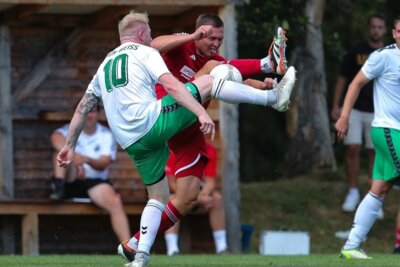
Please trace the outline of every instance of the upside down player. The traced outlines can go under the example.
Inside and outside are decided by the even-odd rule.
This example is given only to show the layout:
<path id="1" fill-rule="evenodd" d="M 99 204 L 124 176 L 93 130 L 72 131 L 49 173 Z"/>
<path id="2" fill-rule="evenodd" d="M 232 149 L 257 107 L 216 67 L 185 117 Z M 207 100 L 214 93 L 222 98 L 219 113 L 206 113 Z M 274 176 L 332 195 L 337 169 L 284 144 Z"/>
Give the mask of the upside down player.
<path id="1" fill-rule="evenodd" d="M 288 70 L 285 55 L 286 41 L 285 32 L 279 27 L 269 50 L 269 55 L 262 59 L 226 60 L 218 54 L 218 50 L 222 43 L 224 36 L 223 22 L 217 15 L 206 13 L 200 15 L 196 22 L 196 31 L 190 35 L 178 34 L 159 36 L 152 41 L 152 47 L 158 49 L 172 74 L 182 82 L 187 82 L 193 80 L 196 74 L 208 61 L 212 60 L 233 65 L 239 70 L 244 78 L 261 73 L 276 73 L 282 75 Z M 177 181 L 175 198 L 166 203 L 158 233 L 163 233 L 177 222 L 184 215 L 194 207 L 200 190 L 200 184 L 208 158 L 204 135 L 199 130 L 199 126 L 195 124 L 187 128 L 169 140 L 168 145 L 176 156 L 175 174 Z M 136 252 L 140 233 L 139 231 L 130 239 L 120 244 L 117 252 L 131 262 Z M 167 93 L 159 83 L 156 87 L 158 99 L 162 97 Z M 287 107 L 283 108 L 276 106 L 277 111 L 287 111 Z"/>

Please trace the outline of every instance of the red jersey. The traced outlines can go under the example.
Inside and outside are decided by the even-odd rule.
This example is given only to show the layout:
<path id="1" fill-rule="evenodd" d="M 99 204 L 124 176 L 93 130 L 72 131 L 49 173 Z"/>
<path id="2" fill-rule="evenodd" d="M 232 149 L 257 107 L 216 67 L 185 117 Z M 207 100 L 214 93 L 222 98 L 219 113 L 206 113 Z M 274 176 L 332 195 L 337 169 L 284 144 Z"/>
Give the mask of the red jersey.
<path id="1" fill-rule="evenodd" d="M 195 74 L 210 60 L 225 61 L 223 57 L 216 53 L 214 56 L 208 56 L 200 55 L 197 50 L 193 41 L 182 44 L 183 45 L 179 46 L 172 49 L 166 53 L 162 54 L 162 56 L 168 68 L 175 77 L 182 82 L 186 83 L 193 80 Z M 159 99 L 166 95 L 164 88 L 159 84 L 156 85 L 157 98 Z"/>

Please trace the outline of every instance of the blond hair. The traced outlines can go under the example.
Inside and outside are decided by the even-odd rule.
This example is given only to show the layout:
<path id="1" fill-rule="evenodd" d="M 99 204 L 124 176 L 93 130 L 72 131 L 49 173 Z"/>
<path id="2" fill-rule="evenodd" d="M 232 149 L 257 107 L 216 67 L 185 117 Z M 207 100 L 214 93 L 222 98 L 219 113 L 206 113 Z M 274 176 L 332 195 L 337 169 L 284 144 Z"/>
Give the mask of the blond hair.
<path id="1" fill-rule="evenodd" d="M 127 30 L 128 29 L 134 25 L 139 22 L 139 24 L 148 24 L 149 22 L 148 14 L 146 12 L 142 13 L 136 12 L 133 10 L 131 10 L 130 13 L 123 17 L 121 21 L 119 22 L 118 27 L 120 36 L 123 36 Z"/>

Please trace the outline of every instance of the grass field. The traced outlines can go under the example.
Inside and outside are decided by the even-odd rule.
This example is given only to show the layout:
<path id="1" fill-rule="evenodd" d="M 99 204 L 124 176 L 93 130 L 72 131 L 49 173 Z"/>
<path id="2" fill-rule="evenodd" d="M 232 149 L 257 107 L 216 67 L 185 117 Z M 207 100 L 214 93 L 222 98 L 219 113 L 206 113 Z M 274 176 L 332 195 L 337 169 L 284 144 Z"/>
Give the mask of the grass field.
<path id="1" fill-rule="evenodd" d="M 338 254 L 345 241 L 334 237 L 335 231 L 350 229 L 355 213 L 344 213 L 341 209 L 342 202 L 348 190 L 345 178 L 342 171 L 323 173 L 288 179 L 282 179 L 272 182 L 241 184 L 241 222 L 254 225 L 255 230 L 252 238 L 251 253 L 258 253 L 260 232 L 264 230 L 282 230 L 305 231 L 310 233 L 311 245 L 311 254 Z M 362 243 L 362 247 L 368 254 L 377 253 L 384 253 L 391 254 L 395 241 L 396 214 L 400 203 L 400 190 L 393 190 L 386 199 L 383 207 L 385 214 L 385 218 L 376 222 L 368 236 L 367 241 Z M 362 196 L 368 191 L 367 178 L 364 174 L 359 182 Z M 400 256 L 399 254 L 397 266 L 400 266 Z"/>
<path id="2" fill-rule="evenodd" d="M 373 259 L 369 260 L 345 260 L 341 259 L 336 255 L 329 254 L 323 255 L 297 256 L 264 256 L 248 254 L 246 255 L 227 255 L 223 256 L 207 255 L 188 255 L 171 257 L 163 256 L 152 256 L 149 267 L 164 266 L 316 266 L 320 267 L 329 266 L 358 266 L 362 267 L 375 266 L 400 266 L 399 256 L 379 254 L 372 254 Z M 56 255 L 52 256 L 0 256 L 0 266 L 15 267 L 13 266 L 34 267 L 45 266 L 60 267 L 64 266 L 83 267 L 102 266 L 106 267 L 123 266 L 124 262 L 120 257 L 116 256 L 94 255 L 65 255 L 61 256 Z"/>

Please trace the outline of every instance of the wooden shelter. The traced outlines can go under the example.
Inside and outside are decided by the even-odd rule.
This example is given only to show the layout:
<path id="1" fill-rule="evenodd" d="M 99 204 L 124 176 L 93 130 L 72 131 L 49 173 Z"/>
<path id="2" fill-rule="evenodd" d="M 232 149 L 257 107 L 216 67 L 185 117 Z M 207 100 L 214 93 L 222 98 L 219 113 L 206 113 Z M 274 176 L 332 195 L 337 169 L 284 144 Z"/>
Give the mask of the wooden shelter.
<path id="1" fill-rule="evenodd" d="M 237 57 L 237 49 L 235 15 L 235 5 L 244 1 L 224 0 L 113 0 L 0 0 L 0 199 L 47 199 L 50 190 L 49 179 L 52 175 L 50 135 L 53 130 L 70 120 L 74 106 L 80 98 L 92 76 L 108 51 L 118 45 L 117 21 L 131 10 L 145 11 L 149 14 L 153 37 L 174 32 L 193 32 L 196 17 L 203 12 L 217 12 L 225 22 L 225 42 L 221 52 L 227 59 Z M 237 107 L 233 105 L 219 105 L 215 102 L 209 110 L 222 129 L 222 134 L 217 137 L 216 146 L 220 150 L 221 176 L 229 177 L 230 183 L 225 183 L 224 191 L 231 192 L 238 191 L 238 136 Z M 123 151 L 119 149 L 116 163 L 112 167 L 111 179 L 125 201 L 145 199 L 145 191 L 135 167 Z M 227 212 L 231 232 L 238 232 L 238 193 L 228 195 L 226 201 L 230 206 Z M 14 253 L 15 249 L 5 239 L 7 231 L 12 231 L 13 226 L 8 223 L 4 216 L 0 216 L 3 243 L 2 252 Z M 238 234 L 229 237 L 234 251 L 238 250 Z M 235 199 L 229 199 L 230 195 Z"/>

